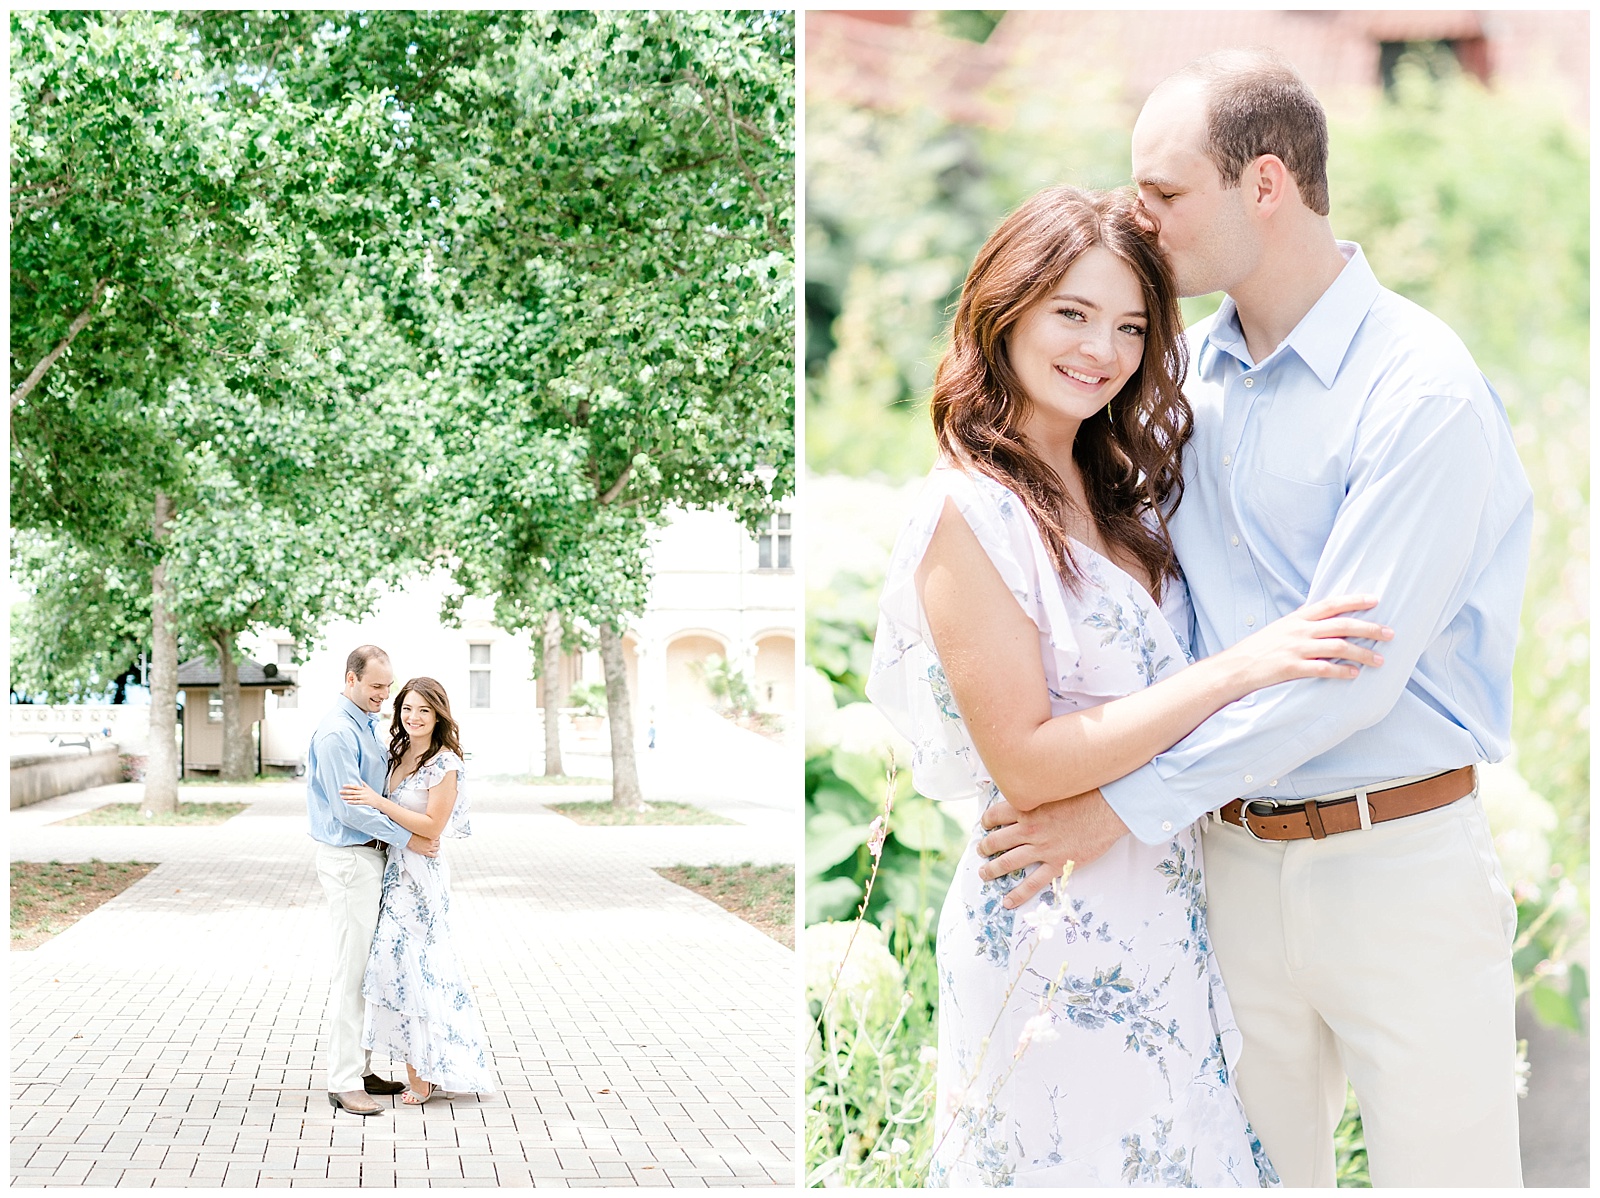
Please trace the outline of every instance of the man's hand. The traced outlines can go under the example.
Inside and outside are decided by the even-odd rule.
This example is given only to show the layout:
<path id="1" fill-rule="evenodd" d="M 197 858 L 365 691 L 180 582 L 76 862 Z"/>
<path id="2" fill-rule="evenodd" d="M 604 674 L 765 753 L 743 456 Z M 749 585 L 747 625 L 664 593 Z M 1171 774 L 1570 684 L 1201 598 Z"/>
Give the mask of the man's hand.
<path id="1" fill-rule="evenodd" d="M 412 852 L 431 858 L 437 857 L 440 847 L 440 840 L 427 838 L 417 834 L 412 834 L 407 846 Z"/>
<path id="2" fill-rule="evenodd" d="M 991 858 L 979 868 L 980 877 L 987 881 L 1035 864 L 1043 864 L 1003 897 L 1003 906 L 1015 909 L 1045 889 L 1069 861 L 1082 866 L 1102 855 L 1129 830 L 1096 789 L 1068 799 L 1046 803 L 1030 812 L 1020 812 L 1003 800 L 984 810 L 981 824 L 990 831 L 978 844 L 979 853 Z"/>

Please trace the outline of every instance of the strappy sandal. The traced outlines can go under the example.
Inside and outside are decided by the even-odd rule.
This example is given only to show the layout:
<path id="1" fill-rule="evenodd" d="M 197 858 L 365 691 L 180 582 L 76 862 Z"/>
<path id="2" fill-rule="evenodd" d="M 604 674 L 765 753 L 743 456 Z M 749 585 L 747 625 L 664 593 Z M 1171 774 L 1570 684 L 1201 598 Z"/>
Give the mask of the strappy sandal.
<path id="1" fill-rule="evenodd" d="M 423 1105 L 435 1097 L 439 1092 L 438 1087 L 430 1084 L 428 1094 L 420 1095 L 412 1088 L 408 1086 L 401 1095 L 401 1104 L 409 1106 L 418 1106 Z"/>

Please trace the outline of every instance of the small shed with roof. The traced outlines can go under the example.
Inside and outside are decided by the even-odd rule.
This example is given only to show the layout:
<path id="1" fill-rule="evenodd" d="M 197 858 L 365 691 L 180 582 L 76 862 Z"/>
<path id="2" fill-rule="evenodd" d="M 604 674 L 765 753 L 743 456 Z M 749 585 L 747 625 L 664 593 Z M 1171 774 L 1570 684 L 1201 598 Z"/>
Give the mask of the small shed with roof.
<path id="1" fill-rule="evenodd" d="M 183 771 L 217 772 L 221 770 L 223 747 L 221 672 L 218 663 L 197 656 L 179 665 L 177 673 L 178 689 L 184 694 L 183 715 Z M 239 658 L 238 667 L 243 723 L 252 730 L 258 774 L 265 764 L 293 765 L 298 763 L 261 760 L 262 723 L 265 718 L 265 694 L 269 691 L 281 694 L 295 689 L 296 682 L 273 663 L 263 664 L 249 658 Z"/>

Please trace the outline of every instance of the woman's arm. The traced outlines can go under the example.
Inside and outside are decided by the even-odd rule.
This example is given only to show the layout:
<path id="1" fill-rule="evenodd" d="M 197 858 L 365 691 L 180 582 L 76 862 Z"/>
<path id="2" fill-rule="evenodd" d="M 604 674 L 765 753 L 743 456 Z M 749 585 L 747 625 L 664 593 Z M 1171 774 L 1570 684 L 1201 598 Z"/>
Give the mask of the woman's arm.
<path id="1" fill-rule="evenodd" d="M 347 803 L 372 807 L 408 831 L 431 840 L 437 840 L 448 822 L 457 798 L 457 772 L 452 768 L 445 772 L 440 782 L 429 790 L 426 812 L 415 812 L 377 794 L 365 784 L 345 786 L 341 793 Z"/>
<path id="2" fill-rule="evenodd" d="M 1083 711 L 1052 718 L 1037 628 L 1017 603 L 954 502 L 949 499 L 915 577 L 935 648 L 972 741 L 1001 793 L 1020 811 L 1081 794 L 1133 771 L 1184 737 L 1218 709 L 1262 687 L 1301 677 L 1355 678 L 1360 664 L 1381 665 L 1381 656 L 1345 638 L 1388 640 L 1393 634 L 1376 624 L 1338 615 L 1376 605 L 1372 596 L 1326 600 L 1278 621 L 1223 653 L 1207 658 L 1143 690 Z"/>

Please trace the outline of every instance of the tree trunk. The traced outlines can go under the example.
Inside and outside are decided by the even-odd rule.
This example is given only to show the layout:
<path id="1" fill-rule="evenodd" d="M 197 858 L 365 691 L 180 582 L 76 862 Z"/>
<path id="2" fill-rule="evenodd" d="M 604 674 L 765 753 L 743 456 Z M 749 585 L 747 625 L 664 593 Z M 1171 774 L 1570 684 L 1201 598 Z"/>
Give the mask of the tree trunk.
<path id="1" fill-rule="evenodd" d="M 638 809 L 643 801 L 638 780 L 627 677 L 621 635 L 610 622 L 602 622 L 598 628 L 609 715 L 614 806 L 625 809 Z"/>
<path id="2" fill-rule="evenodd" d="M 222 703 L 223 743 L 221 769 L 221 779 L 228 781 L 246 781 L 254 775 L 254 752 L 248 725 L 243 718 L 241 689 L 239 684 L 236 648 L 232 634 L 224 634 L 214 638 L 221 673 L 220 692 Z"/>
<path id="3" fill-rule="evenodd" d="M 564 776 L 560 742 L 560 708 L 565 697 L 560 688 L 560 666 L 562 642 L 562 624 L 559 614 L 553 611 L 547 615 L 542 632 L 538 699 L 543 711 L 544 739 L 544 777 Z"/>
<path id="4" fill-rule="evenodd" d="M 165 561 L 158 556 L 152 577 L 152 655 L 149 674 L 151 705 L 144 808 L 155 813 L 175 813 L 178 805 L 178 764 L 176 743 L 177 639 L 169 614 L 171 599 L 166 578 Z M 173 512 L 170 497 L 158 492 L 155 497 L 154 534 L 158 555 L 162 552 Z"/>

